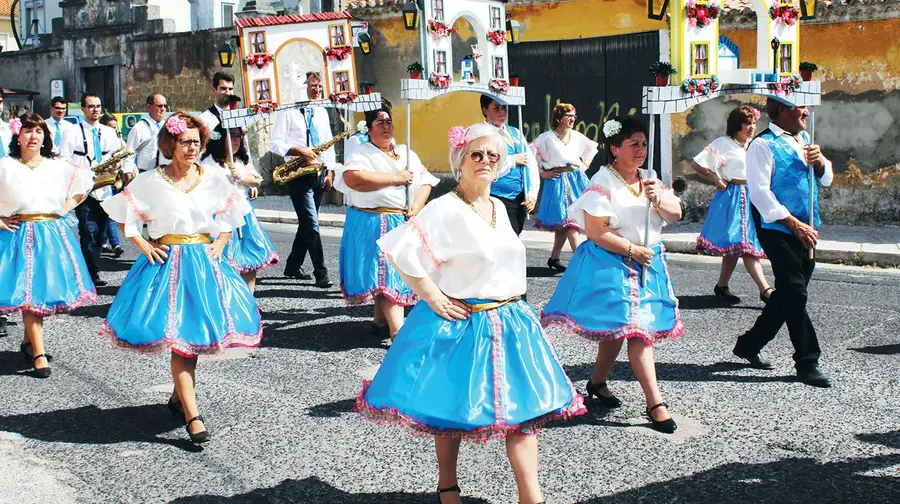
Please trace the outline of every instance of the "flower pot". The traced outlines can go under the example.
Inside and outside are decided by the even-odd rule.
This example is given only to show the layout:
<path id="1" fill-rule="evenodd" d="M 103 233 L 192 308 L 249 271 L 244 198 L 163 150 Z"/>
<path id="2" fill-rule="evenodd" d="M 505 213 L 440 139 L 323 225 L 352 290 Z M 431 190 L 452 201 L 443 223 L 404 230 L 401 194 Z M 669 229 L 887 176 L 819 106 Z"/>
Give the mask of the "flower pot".
<path id="1" fill-rule="evenodd" d="M 509 82 L 511 86 L 519 86 L 519 77 L 510 77 Z"/>
<path id="2" fill-rule="evenodd" d="M 656 75 L 655 78 L 656 83 L 655 81 L 656 86 L 668 86 L 669 84 L 669 76 L 667 75 Z"/>
<path id="3" fill-rule="evenodd" d="M 370 94 L 372 94 L 373 90 L 373 88 L 371 87 L 366 87 L 364 88 L 363 89 L 363 93 L 367 95 Z"/>
<path id="4" fill-rule="evenodd" d="M 421 78 L 421 71 L 419 70 L 414 70 L 409 72 L 410 78 L 414 80 L 420 80 Z"/>
<path id="5" fill-rule="evenodd" d="M 800 74 L 803 81 L 811 81 L 813 72 L 810 70 L 800 70 Z"/>

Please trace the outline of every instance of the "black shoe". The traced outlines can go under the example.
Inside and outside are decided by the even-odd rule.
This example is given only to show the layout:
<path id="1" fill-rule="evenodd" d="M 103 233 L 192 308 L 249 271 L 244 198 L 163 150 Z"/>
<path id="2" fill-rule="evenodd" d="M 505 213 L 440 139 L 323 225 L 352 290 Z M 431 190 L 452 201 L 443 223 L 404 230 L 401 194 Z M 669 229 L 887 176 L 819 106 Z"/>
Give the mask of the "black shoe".
<path id="1" fill-rule="evenodd" d="M 619 407 L 623 404 L 618 398 L 613 395 L 607 396 L 602 395 L 599 391 L 603 388 L 607 388 L 607 382 L 601 382 L 594 385 L 589 379 L 586 385 L 586 393 L 589 400 L 593 401 L 594 397 L 598 400 L 601 407 L 610 409 Z"/>
<path id="2" fill-rule="evenodd" d="M 97 287 L 104 287 L 108 285 L 108 282 L 107 282 L 103 280 L 98 276 L 96 277 L 92 277 L 92 281 L 96 288 Z"/>
<path id="3" fill-rule="evenodd" d="M 802 382 L 809 385 L 822 388 L 831 388 L 831 380 L 815 366 L 809 368 L 797 370 L 797 377 Z"/>
<path id="4" fill-rule="evenodd" d="M 123 255 L 125 251 L 124 250 L 121 246 L 115 246 L 112 252 L 114 257 L 114 258 L 118 258 L 122 256 Z"/>
<path id="5" fill-rule="evenodd" d="M 286 277 L 293 278 L 301 280 L 312 280 L 313 276 L 305 271 L 301 268 L 295 270 L 285 270 L 284 275 Z"/>
<path id="6" fill-rule="evenodd" d="M 767 304 L 771 296 L 772 295 L 770 294 L 776 290 L 770 287 L 760 294 L 760 300 L 765 304 Z"/>
<path id="7" fill-rule="evenodd" d="M 31 351 L 28 350 L 32 346 L 30 342 L 22 342 L 20 345 L 20 352 L 23 356 L 26 361 L 32 361 L 34 358 Z M 43 355 L 48 361 L 48 362 L 52 362 L 54 358 L 51 354 L 45 352 Z"/>
<path id="8" fill-rule="evenodd" d="M 559 258 L 550 258 L 547 262 L 547 266 L 551 269 L 555 270 L 555 271 L 560 273 L 565 272 L 567 268 L 561 264 Z"/>
<path id="9" fill-rule="evenodd" d="M 8 336 L 8 321 L 6 317 L 4 316 L 0 316 L 0 337 L 4 337 Z"/>
<path id="10" fill-rule="evenodd" d="M 387 324 L 380 326 L 374 323 L 370 325 L 371 332 L 375 335 L 384 338 L 390 338 L 390 330 Z"/>
<path id="11" fill-rule="evenodd" d="M 438 502 L 442 502 L 440 498 L 440 494 L 445 493 L 452 492 L 461 493 L 461 489 L 458 485 L 454 485 L 454 486 L 442 489 L 439 488 L 437 491 L 439 500 Z"/>
<path id="12" fill-rule="evenodd" d="M 188 420 L 185 426 L 190 438 L 191 442 L 195 444 L 200 444 L 205 442 L 209 440 L 210 436 L 209 432 L 206 429 L 198 433 L 190 433 L 190 425 L 197 421 L 203 422 L 204 421 L 201 415 L 199 415 Z"/>
<path id="13" fill-rule="evenodd" d="M 179 402 L 173 402 L 171 395 L 167 403 L 167 407 L 170 412 L 174 418 L 178 419 L 179 418 L 183 418 L 184 414 L 181 403 Z"/>
<path id="14" fill-rule="evenodd" d="M 751 353 L 741 351 L 737 346 L 733 350 L 734 355 L 749 362 L 749 367 L 766 370 L 773 369 L 773 365 L 769 362 L 762 359 L 759 352 L 751 354 Z"/>
<path id="15" fill-rule="evenodd" d="M 675 432 L 677 428 L 677 425 L 671 417 L 665 420 L 659 421 L 655 420 L 651 414 L 653 410 L 662 407 L 668 407 L 666 403 L 660 403 L 652 407 L 646 409 L 646 415 L 650 422 L 653 429 L 659 432 L 671 434 Z"/>
<path id="16" fill-rule="evenodd" d="M 737 304 L 741 302 L 741 298 L 737 296 L 732 294 L 728 286 L 721 287 L 717 285 L 714 288 L 714 293 L 716 297 L 722 300 L 728 304 Z"/>
<path id="17" fill-rule="evenodd" d="M 314 285 L 315 287 L 322 288 L 329 288 L 333 286 L 333 284 L 328 278 L 327 274 L 319 276 L 318 274 Z"/>
<path id="18" fill-rule="evenodd" d="M 48 366 L 43 368 L 34 368 L 31 374 L 37 378 L 49 378 L 51 375 L 51 370 L 49 366 L 49 358 L 48 361 Z M 40 354 L 33 357 L 32 360 L 34 362 L 42 357 L 47 358 L 46 354 Z"/>

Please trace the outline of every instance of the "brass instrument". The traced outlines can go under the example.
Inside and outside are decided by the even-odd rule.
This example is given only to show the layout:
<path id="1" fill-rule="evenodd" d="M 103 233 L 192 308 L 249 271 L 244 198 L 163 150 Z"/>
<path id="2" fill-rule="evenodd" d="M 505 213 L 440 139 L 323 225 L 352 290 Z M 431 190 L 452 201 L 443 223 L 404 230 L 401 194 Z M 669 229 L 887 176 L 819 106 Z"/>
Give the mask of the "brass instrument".
<path id="1" fill-rule="evenodd" d="M 133 151 L 124 146 L 112 154 L 108 159 L 90 169 L 95 173 L 93 191 L 106 186 L 113 185 L 117 190 L 121 190 L 125 186 L 122 172 L 118 170 L 117 164 L 130 156 L 134 155 Z"/>
<path id="2" fill-rule="evenodd" d="M 319 175 L 324 168 L 322 163 L 311 164 L 303 155 L 276 167 L 272 172 L 273 181 L 278 184 L 286 184 L 302 176 L 314 174 Z M 337 143 L 353 134 L 353 127 L 343 117 L 339 117 L 347 129 L 335 136 L 327 142 L 312 148 L 317 157 L 323 152 L 327 150 Z"/>

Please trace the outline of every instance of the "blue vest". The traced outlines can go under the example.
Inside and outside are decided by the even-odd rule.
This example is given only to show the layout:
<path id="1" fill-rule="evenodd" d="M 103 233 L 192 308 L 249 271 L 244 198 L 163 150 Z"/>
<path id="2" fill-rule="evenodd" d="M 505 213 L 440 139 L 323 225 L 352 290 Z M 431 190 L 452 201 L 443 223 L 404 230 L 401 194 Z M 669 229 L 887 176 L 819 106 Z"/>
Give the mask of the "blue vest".
<path id="1" fill-rule="evenodd" d="M 497 197 L 513 200 L 517 198 L 523 192 L 527 194 L 527 178 L 525 165 L 516 165 L 508 174 L 491 184 L 490 194 Z M 504 125 L 504 127 L 511 137 L 513 141 L 512 143 L 506 142 L 508 149 L 507 155 L 510 156 L 526 152 L 527 144 L 519 130 L 509 125 Z"/>
<path id="2" fill-rule="evenodd" d="M 798 155 L 791 143 L 793 141 L 784 135 L 776 135 L 767 129 L 757 137 L 767 141 L 774 158 L 773 170 L 770 187 L 777 200 L 788 209 L 791 215 L 804 223 L 809 223 L 809 201 L 813 198 L 814 216 L 814 226 L 817 230 L 821 223 L 819 211 L 818 190 L 818 181 L 814 181 L 812 196 L 809 187 L 809 167 Z M 788 228 L 779 222 L 767 223 L 761 219 L 761 224 L 764 229 L 777 230 L 788 234 L 792 234 Z M 805 143 L 809 143 L 809 136 L 804 130 L 801 135 Z"/>

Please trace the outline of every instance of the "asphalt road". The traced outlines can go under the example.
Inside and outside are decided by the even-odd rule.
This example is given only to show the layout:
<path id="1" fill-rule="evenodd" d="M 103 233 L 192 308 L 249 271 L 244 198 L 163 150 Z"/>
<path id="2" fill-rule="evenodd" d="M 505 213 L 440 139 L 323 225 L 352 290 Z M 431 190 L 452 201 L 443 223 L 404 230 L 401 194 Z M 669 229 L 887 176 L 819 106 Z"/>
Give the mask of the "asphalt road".
<path id="1" fill-rule="evenodd" d="M 171 387 L 167 356 L 142 356 L 110 348 L 97 334 L 103 317 L 135 254 L 131 248 L 121 261 L 107 261 L 111 286 L 100 290 L 99 305 L 47 320 L 48 350 L 55 355 L 52 379 L 38 380 L 21 374 L 24 364 L 17 353 L 22 323 L 12 326 L 10 337 L 0 341 L 0 503 L 223 503 L 435 503 L 436 463 L 431 443 L 396 428 L 371 425 L 351 412 L 362 379 L 372 376 L 388 347 L 367 331 L 371 307 L 344 308 L 337 288 L 322 292 L 305 282 L 280 278 L 280 267 L 264 271 L 257 292 L 266 325 L 262 347 L 199 364 L 199 402 L 214 439 L 199 450 L 191 448 L 183 428 L 172 421 L 164 404 Z M 670 264 L 687 329 L 684 338 L 655 348 L 662 391 L 680 428 L 675 435 L 658 434 L 645 427 L 642 393 L 623 354 L 613 372 L 611 387 L 626 405 L 613 413 L 594 410 L 571 422 L 552 425 L 541 434 L 541 480 L 548 503 L 875 503 L 900 501 L 900 271 L 821 265 L 812 280 L 810 310 L 823 347 L 822 368 L 833 378 L 835 387 L 824 391 L 795 382 L 786 330 L 764 352 L 777 365 L 774 371 L 745 370 L 730 353 L 735 337 L 750 326 L 762 307 L 741 267 L 731 288 L 747 300 L 734 308 L 720 308 L 711 296 L 719 265 L 715 259 L 671 255 Z M 515 503 L 515 487 L 501 441 L 463 447 L 459 484 L 468 503 Z M 553 331 L 552 337 L 574 383 L 582 391 L 597 349 L 590 344 Z M 546 244 L 529 244 L 529 302 L 540 306 L 550 295 L 557 281 L 545 267 Z M 325 255 L 336 281 L 340 229 L 328 229 Z M 269 231 L 285 259 L 294 230 L 274 224 Z"/>

